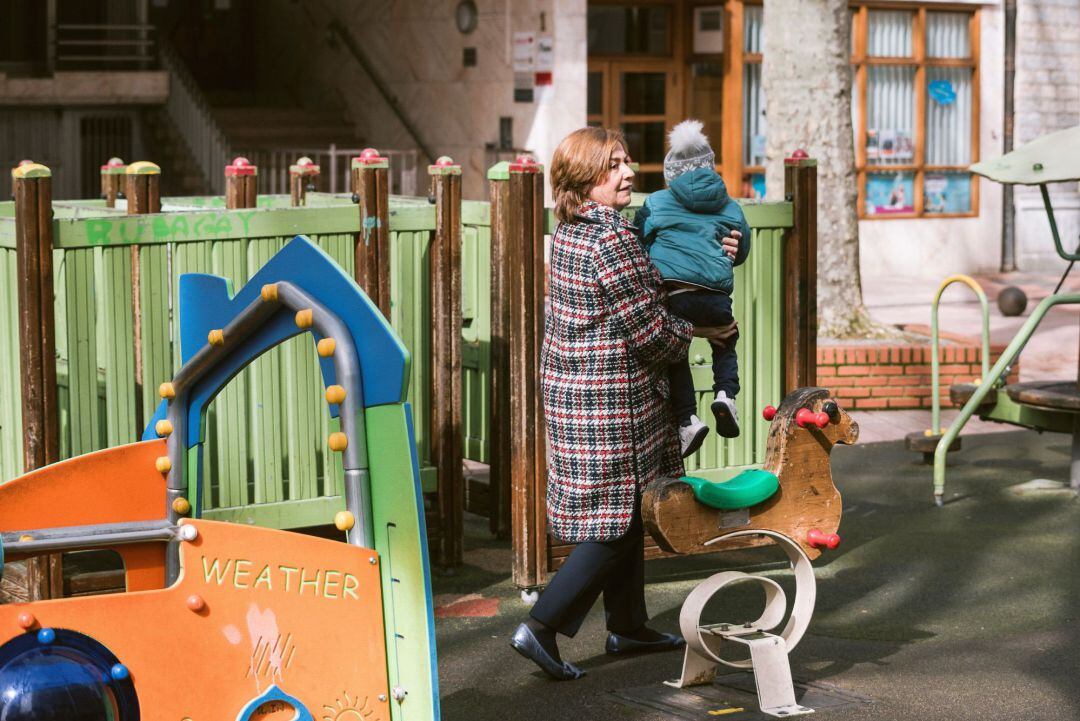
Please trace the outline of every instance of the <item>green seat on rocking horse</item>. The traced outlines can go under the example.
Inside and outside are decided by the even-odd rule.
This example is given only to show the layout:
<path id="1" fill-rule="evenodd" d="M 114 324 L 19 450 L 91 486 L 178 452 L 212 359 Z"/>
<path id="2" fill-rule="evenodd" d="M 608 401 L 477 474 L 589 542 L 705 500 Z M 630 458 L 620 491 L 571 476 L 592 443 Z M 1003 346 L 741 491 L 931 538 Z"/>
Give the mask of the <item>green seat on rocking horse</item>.
<path id="1" fill-rule="evenodd" d="M 733 510 L 753 506 L 770 498 L 779 488 L 779 481 L 775 473 L 759 469 L 749 469 L 730 479 L 718 483 L 696 477 L 684 476 L 679 480 L 691 486 L 698 502 L 719 510 Z"/>

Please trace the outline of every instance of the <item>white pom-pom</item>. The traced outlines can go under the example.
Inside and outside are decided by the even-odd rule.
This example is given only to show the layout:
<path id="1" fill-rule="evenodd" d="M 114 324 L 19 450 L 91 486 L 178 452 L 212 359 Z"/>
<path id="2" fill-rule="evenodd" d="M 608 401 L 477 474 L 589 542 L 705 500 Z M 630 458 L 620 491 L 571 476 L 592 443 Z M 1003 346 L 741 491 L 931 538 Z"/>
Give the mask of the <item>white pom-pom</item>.
<path id="1" fill-rule="evenodd" d="M 704 125 L 700 120 L 689 119 L 681 122 L 674 126 L 669 134 L 669 141 L 672 153 L 676 155 L 684 155 L 697 149 L 708 147 L 708 140 L 702 131 Z"/>

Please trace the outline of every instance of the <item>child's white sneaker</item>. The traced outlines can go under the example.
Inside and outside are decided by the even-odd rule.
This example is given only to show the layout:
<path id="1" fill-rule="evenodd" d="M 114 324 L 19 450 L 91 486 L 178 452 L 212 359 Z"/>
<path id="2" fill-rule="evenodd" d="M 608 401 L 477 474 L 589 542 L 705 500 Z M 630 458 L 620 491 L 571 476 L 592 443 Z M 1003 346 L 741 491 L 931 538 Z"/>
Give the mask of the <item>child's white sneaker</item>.
<path id="1" fill-rule="evenodd" d="M 681 443 L 681 457 L 686 458 L 698 450 L 708 435 L 709 429 L 696 415 L 691 415 L 688 421 L 685 421 L 679 428 L 679 432 Z"/>
<path id="2" fill-rule="evenodd" d="M 725 391 L 718 391 L 714 400 L 711 405 L 711 409 L 716 421 L 716 429 L 718 434 L 728 439 L 740 436 L 739 422 L 734 398 L 729 398 Z"/>

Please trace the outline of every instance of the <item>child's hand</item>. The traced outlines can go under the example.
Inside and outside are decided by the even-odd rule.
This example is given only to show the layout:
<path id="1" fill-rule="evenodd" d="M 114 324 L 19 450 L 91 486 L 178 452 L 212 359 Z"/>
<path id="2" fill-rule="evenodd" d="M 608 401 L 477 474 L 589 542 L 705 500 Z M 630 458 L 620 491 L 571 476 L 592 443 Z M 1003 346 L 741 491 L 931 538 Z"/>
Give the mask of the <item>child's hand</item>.
<path id="1" fill-rule="evenodd" d="M 725 347 L 730 343 L 738 339 L 739 335 L 737 320 L 729 324 L 720 326 L 694 326 L 693 334 L 694 336 L 706 338 L 711 344 L 721 347 Z"/>
<path id="2" fill-rule="evenodd" d="M 737 254 L 740 240 L 742 236 L 741 232 L 737 230 L 731 230 L 729 237 L 722 238 L 721 242 L 723 249 L 730 259 L 734 260 Z"/>

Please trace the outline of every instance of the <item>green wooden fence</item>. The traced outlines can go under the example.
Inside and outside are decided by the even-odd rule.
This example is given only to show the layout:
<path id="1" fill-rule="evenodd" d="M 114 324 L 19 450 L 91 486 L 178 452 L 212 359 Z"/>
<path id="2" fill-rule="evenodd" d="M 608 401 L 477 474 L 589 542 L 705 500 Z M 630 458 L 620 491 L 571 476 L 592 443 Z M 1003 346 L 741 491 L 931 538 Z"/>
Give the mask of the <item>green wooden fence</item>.
<path id="1" fill-rule="evenodd" d="M 54 227 L 57 354 L 61 380 L 60 399 L 62 458 L 136 440 L 142 430 L 137 423 L 131 287 L 130 244 L 140 245 L 143 393 L 141 415 L 149 419 L 158 400 L 155 388 L 178 368 L 180 351 L 174 326 L 178 277 L 185 272 L 206 272 L 224 276 L 238 288 L 292 236 L 305 233 L 352 274 L 354 239 L 360 228 L 357 207 L 346 198 L 310 196 L 307 208 L 290 208 L 288 197 L 262 196 L 256 210 L 225 211 L 217 198 L 167 198 L 161 215 L 131 216 L 104 208 L 100 202 L 56 203 Z M 335 455 L 326 448 L 330 420 L 320 394 L 316 357 L 312 345 L 293 341 L 266 354 L 234 380 L 211 404 L 207 425 L 207 516 L 293 527 L 325 522 L 329 516 L 317 499 L 338 495 Z M 428 462 L 429 355 L 428 248 L 434 228 L 434 208 L 424 199 L 394 199 L 391 206 L 392 288 L 391 320 L 413 355 L 410 387 L 424 487 L 435 488 L 434 468 Z M 7 480 L 22 473 L 14 223 L 9 203 L 0 204 L 0 338 L 0 478 Z M 474 407 L 486 403 L 484 358 L 487 354 L 486 293 L 488 273 L 466 272 L 469 321 L 464 331 L 473 363 L 465 378 Z M 486 204 L 469 203 L 463 221 L 467 256 L 472 264 L 484 263 L 491 233 Z M 483 461 L 486 410 L 468 415 L 470 456 Z M 288 514 L 256 519 L 250 506 L 284 500 L 297 501 Z"/>
<path id="2" fill-rule="evenodd" d="M 294 234 L 307 234 L 352 274 L 354 237 L 359 231 L 359 212 L 347 197 L 309 193 L 307 207 L 291 208 L 288 196 L 260 196 L 256 210 L 224 210 L 221 198 L 165 198 L 161 215 L 129 216 L 97 201 L 54 203 L 55 296 L 62 458 L 132 441 L 139 437 L 132 314 L 130 245 L 138 243 L 141 284 L 143 392 L 140 415 L 149 419 L 158 400 L 155 388 L 179 367 L 175 301 L 180 274 L 205 271 L 226 277 L 238 288 Z M 283 528 L 324 523 L 338 507 L 328 500 L 341 493 L 335 457 L 326 446 L 330 421 L 320 394 L 316 358 L 311 344 L 293 341 L 264 355 L 215 398 L 207 417 L 207 517 L 248 521 Z M 726 441 L 712 435 L 690 464 L 698 475 L 721 478 L 764 459 L 765 427 L 752 421 L 759 407 L 781 399 L 781 245 L 792 220 L 791 203 L 747 204 L 754 245 L 750 260 L 737 271 L 735 305 L 742 335 L 739 350 L 744 390 L 738 401 L 745 428 L 741 438 Z M 413 355 L 410 391 L 425 489 L 434 490 L 435 476 L 429 460 L 430 328 L 428 249 L 435 226 L 434 209 L 426 199 L 393 198 L 390 205 L 392 323 Z M 465 457 L 483 462 L 489 461 L 490 325 L 490 208 L 486 202 L 465 201 L 462 208 L 463 410 Z M 23 472 L 13 204 L 0 202 L 0 467 L 0 481 Z M 710 357 L 705 342 L 698 340 L 690 350 L 703 418 L 709 419 Z M 259 513 L 259 504 L 273 504 L 273 513 Z"/>

